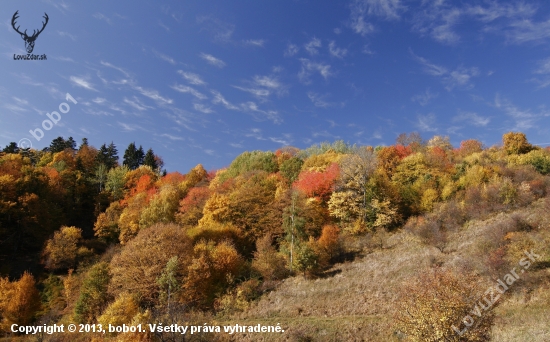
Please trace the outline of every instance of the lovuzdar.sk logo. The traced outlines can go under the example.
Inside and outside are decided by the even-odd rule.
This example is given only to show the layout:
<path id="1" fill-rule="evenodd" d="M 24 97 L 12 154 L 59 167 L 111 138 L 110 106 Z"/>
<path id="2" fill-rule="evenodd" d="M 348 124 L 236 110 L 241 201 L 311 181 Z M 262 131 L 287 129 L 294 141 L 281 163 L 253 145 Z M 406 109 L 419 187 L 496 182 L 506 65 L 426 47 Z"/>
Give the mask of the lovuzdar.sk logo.
<path id="1" fill-rule="evenodd" d="M 46 20 L 42 22 L 42 28 L 38 30 L 34 29 L 32 35 L 28 36 L 26 28 L 24 32 L 20 32 L 20 26 L 16 26 L 16 21 L 19 17 L 18 14 L 18 10 L 13 15 L 11 23 L 13 28 L 21 37 L 25 42 L 25 48 L 28 54 L 26 55 L 14 55 L 14 60 L 45 60 L 47 59 L 45 54 L 41 55 L 36 55 L 32 54 L 36 40 L 40 34 L 44 30 L 49 20 L 47 13 L 42 17 Z"/>

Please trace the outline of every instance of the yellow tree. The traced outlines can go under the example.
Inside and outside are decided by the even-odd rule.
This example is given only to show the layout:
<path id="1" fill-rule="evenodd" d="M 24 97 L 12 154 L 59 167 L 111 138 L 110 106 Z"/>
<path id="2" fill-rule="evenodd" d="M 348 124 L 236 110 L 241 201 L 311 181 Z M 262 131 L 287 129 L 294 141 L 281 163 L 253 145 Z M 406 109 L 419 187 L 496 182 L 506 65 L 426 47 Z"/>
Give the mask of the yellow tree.
<path id="1" fill-rule="evenodd" d="M 210 308 L 216 297 L 222 295 L 229 286 L 234 283 L 244 263 L 244 261 L 232 244 L 225 241 L 217 244 L 211 241 L 204 241 L 204 240 L 195 245 L 193 252 L 193 259 L 188 267 L 188 273 L 183 284 L 181 299 L 188 303 L 193 303 L 200 308 Z"/>
<path id="2" fill-rule="evenodd" d="M 509 154 L 523 154 L 528 152 L 532 150 L 533 146 L 528 142 L 525 134 L 520 132 L 509 132 L 504 134 L 502 138 L 504 146 L 504 150 Z"/>
<path id="3" fill-rule="evenodd" d="M 30 273 L 25 272 L 21 278 L 15 282 L 11 282 L 6 278 L 0 278 L 0 328 L 5 331 L 9 331 L 12 324 L 24 325 L 29 324 L 32 320 L 36 311 L 40 308 L 40 299 L 34 278 Z"/>
<path id="4" fill-rule="evenodd" d="M 70 268 L 75 266 L 79 252 L 78 243 L 82 237 L 82 230 L 73 226 L 69 227 L 64 226 L 60 228 L 60 230 L 55 232 L 52 239 L 48 240 L 43 255 L 44 253 L 46 267 L 53 270 Z"/>

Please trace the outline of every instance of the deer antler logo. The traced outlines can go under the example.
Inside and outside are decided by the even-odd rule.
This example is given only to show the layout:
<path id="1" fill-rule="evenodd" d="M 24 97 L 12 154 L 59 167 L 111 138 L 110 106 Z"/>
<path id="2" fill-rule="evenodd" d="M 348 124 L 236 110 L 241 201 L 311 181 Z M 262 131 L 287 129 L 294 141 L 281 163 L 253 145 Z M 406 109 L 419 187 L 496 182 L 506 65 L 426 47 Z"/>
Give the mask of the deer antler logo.
<path id="1" fill-rule="evenodd" d="M 12 18 L 12 26 L 17 33 L 19 33 L 25 42 L 25 46 L 27 53 L 32 53 L 34 48 L 35 41 L 40 33 L 43 31 L 47 24 L 49 19 L 48 15 L 46 13 L 43 17 L 45 20 L 45 22 L 42 22 L 43 26 L 40 30 L 33 30 L 33 34 L 30 36 L 27 35 L 27 29 L 23 32 L 19 31 L 19 25 L 16 29 L 16 21 L 19 17 L 18 16 L 18 11 L 16 11 Z"/>

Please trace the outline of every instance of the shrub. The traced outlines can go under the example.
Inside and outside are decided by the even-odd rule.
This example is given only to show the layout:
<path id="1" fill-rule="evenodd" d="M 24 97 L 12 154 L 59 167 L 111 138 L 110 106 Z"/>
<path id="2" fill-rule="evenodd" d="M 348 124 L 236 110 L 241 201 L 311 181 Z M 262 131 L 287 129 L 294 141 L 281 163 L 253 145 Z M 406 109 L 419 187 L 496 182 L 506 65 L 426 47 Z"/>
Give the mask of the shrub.
<path id="1" fill-rule="evenodd" d="M 471 315 L 471 311 L 475 310 L 476 302 L 484 290 L 475 275 L 469 274 L 455 274 L 451 271 L 437 268 L 423 273 L 414 281 L 403 286 L 399 294 L 395 319 L 396 327 L 407 336 L 410 341 L 426 342 L 447 341 L 489 341 L 491 330 L 494 320 L 494 315 L 492 311 L 483 311 L 479 317 L 475 316 L 475 324 L 465 331 L 463 320 L 466 316 Z M 463 331 L 462 335 L 455 331 Z"/>

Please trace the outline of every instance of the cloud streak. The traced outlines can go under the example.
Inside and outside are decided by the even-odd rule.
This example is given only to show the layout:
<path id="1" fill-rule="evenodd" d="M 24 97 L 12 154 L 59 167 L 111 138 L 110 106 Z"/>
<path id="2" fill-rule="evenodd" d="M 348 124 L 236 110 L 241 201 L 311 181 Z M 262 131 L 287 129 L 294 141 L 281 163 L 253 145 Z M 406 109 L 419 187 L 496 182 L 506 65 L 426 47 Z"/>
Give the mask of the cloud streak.
<path id="1" fill-rule="evenodd" d="M 215 66 L 219 68 L 222 68 L 226 66 L 226 63 L 220 59 L 217 58 L 209 54 L 203 53 L 199 56 L 210 64 Z"/>

